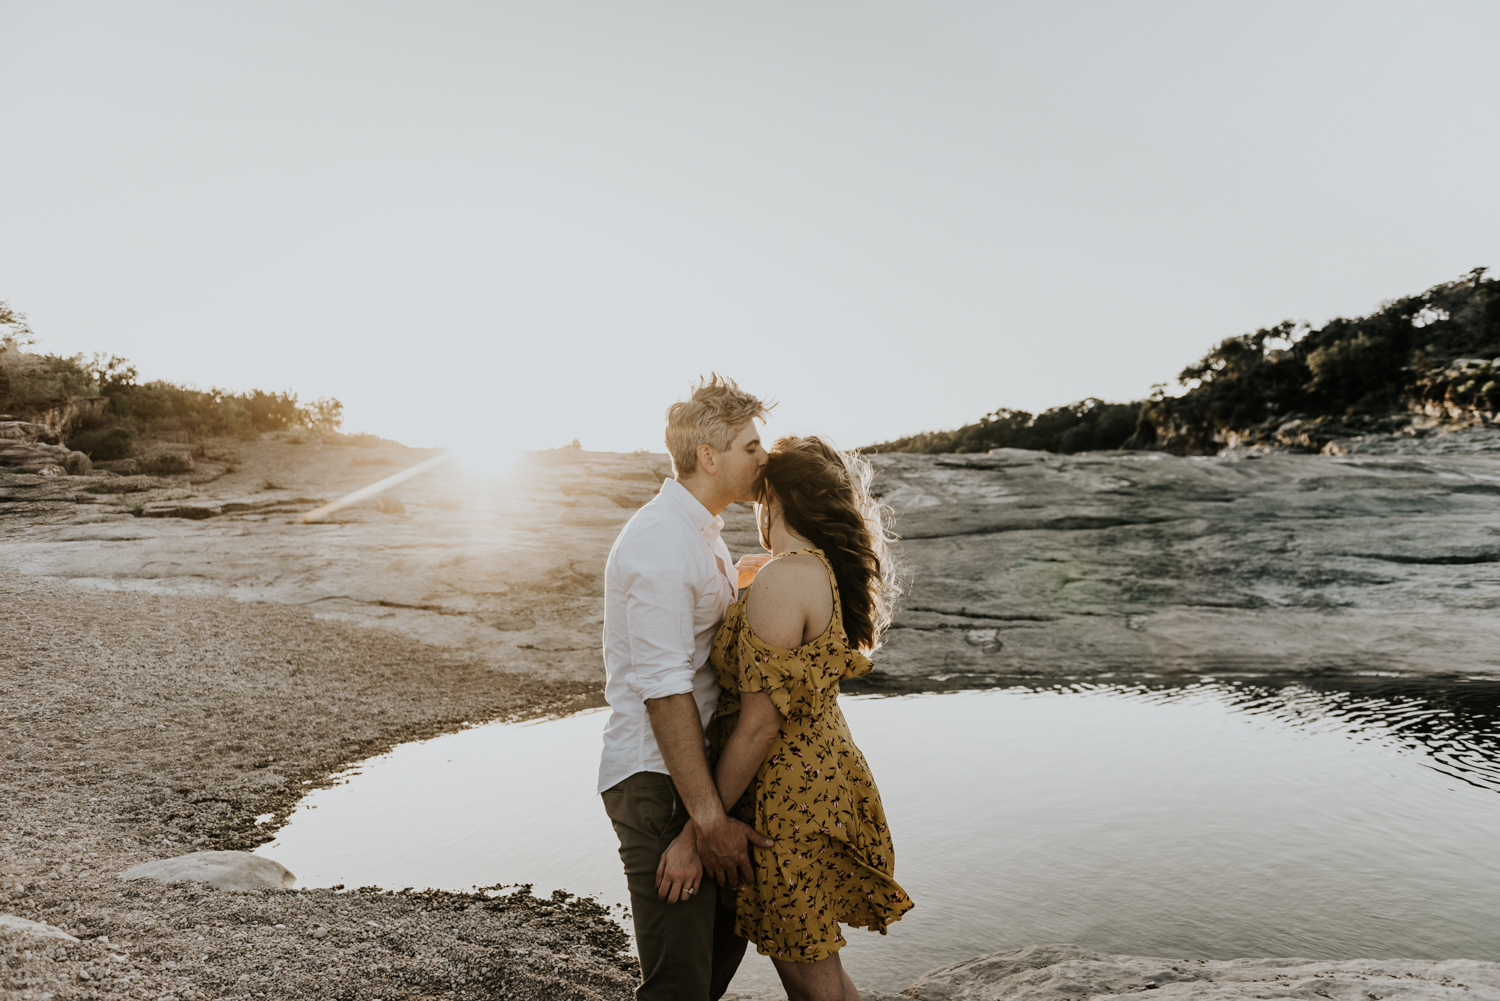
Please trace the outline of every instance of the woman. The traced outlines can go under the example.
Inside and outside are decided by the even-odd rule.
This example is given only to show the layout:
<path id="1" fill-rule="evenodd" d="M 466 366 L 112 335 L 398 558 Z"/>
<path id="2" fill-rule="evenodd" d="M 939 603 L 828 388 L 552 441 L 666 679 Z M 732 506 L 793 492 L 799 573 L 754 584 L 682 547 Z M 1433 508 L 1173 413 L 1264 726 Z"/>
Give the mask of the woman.
<path id="1" fill-rule="evenodd" d="M 736 931 L 770 956 L 792 1001 L 860 1001 L 840 962 L 840 923 L 881 931 L 914 905 L 893 877 L 894 851 L 876 786 L 837 703 L 839 680 L 870 672 L 869 659 L 890 619 L 890 602 L 897 591 L 878 509 L 869 492 L 870 468 L 862 458 L 842 453 L 817 437 L 785 437 L 770 452 L 757 512 L 762 545 L 772 554 L 744 598 L 730 606 L 710 656 L 723 692 L 709 735 L 718 760 L 715 775 L 720 796 L 732 814 L 774 840 L 775 847 L 754 852 L 755 884 L 740 887 L 735 898 Z M 691 868 L 664 857 L 660 874 L 664 897 L 697 886 Z"/>

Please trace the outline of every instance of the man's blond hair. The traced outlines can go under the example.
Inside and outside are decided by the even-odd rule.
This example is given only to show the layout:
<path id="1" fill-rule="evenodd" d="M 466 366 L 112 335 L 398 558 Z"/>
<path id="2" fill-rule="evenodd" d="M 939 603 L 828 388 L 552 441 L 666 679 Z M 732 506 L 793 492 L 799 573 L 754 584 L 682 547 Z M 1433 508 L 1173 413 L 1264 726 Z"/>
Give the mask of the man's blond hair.
<path id="1" fill-rule="evenodd" d="M 676 402 L 668 408 L 665 439 L 677 477 L 687 476 L 697 470 L 697 450 L 700 445 L 707 444 L 719 451 L 726 451 L 731 447 L 737 431 L 746 422 L 757 418 L 764 420 L 774 406 L 740 389 L 733 380 L 711 373 L 707 379 L 700 377 L 688 399 Z"/>

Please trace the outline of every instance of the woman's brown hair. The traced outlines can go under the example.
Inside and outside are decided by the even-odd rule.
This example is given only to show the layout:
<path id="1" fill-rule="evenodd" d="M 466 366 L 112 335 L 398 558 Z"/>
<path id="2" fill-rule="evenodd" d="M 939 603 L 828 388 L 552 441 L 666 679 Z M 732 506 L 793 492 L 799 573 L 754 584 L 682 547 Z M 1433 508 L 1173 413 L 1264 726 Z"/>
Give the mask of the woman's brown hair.
<path id="1" fill-rule="evenodd" d="M 842 605 L 844 631 L 853 645 L 862 650 L 873 651 L 891 620 L 894 602 L 900 591 L 897 572 L 887 544 L 895 538 L 885 530 L 881 507 L 869 492 L 873 469 L 861 455 L 842 452 L 823 438 L 790 436 L 779 439 L 771 449 L 763 474 L 763 500 L 767 489 L 779 499 L 787 527 L 825 552 L 832 567 Z"/>

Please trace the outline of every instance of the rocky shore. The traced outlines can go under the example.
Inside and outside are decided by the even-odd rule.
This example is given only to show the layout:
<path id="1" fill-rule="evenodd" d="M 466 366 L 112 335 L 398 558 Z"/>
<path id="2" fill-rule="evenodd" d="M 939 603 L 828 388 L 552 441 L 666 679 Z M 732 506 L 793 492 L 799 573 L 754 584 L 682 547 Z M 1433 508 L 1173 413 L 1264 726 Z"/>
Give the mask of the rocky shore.
<path id="1" fill-rule="evenodd" d="M 320 524 L 301 524 L 299 515 L 431 454 L 389 445 L 369 448 L 282 439 L 210 442 L 128 475 L 0 472 L 0 598 L 5 604 L 6 642 L 0 645 L 0 740 L 7 797 L 0 805 L 0 912 L 61 931 L 0 922 L 1 988 L 22 997 L 627 998 L 632 977 L 618 920 L 591 902 L 493 890 L 468 894 L 209 889 L 205 884 L 119 880 L 126 867 L 201 849 L 242 850 L 267 841 L 298 799 L 351 763 L 398 744 L 488 720 L 525 718 L 598 704 L 601 566 L 616 532 L 670 470 L 662 454 L 534 453 L 492 478 L 452 464 Z M 1149 453 L 1061 456 L 1030 452 L 876 458 L 884 499 L 896 512 L 913 588 L 877 665 L 883 679 L 1262 672 L 1496 674 L 1493 621 L 1500 604 L 1500 443 L 1492 436 L 1471 447 L 1418 454 L 1282 455 L 1181 458 Z M 1112 994 L 1154 989 L 1206 997 L 1494 996 L 1493 964 L 1245 962 L 1239 967 L 1038 950 L 1019 960 L 982 959 L 925 976 L 906 996 L 979 999 L 1035 993 Z M 726 536 L 737 553 L 755 548 L 749 511 L 731 509 Z"/>

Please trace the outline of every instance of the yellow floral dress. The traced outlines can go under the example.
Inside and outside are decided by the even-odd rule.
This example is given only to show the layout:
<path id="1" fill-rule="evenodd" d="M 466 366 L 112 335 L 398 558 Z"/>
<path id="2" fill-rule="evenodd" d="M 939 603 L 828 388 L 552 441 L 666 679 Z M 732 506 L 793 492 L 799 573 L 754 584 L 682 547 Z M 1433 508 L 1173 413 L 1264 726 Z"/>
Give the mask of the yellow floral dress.
<path id="1" fill-rule="evenodd" d="M 837 700 L 840 679 L 868 674 L 872 663 L 848 643 L 832 569 L 822 550 L 810 549 L 828 568 L 834 591 L 834 614 L 825 633 L 791 651 L 769 645 L 754 634 L 747 621 L 744 598 L 732 604 L 712 646 L 711 661 L 723 691 L 708 735 L 716 755 L 722 751 L 738 719 L 741 691 L 766 692 L 784 718 L 781 729 L 748 789 L 730 813 L 776 841 L 773 849 L 752 848 L 756 882 L 735 894 L 736 931 L 772 958 L 798 962 L 820 961 L 846 944 L 839 923 L 881 932 L 914 904 L 893 878 L 894 850 L 876 785 L 862 753 L 854 743 Z"/>

